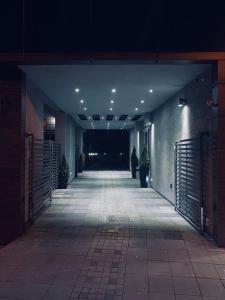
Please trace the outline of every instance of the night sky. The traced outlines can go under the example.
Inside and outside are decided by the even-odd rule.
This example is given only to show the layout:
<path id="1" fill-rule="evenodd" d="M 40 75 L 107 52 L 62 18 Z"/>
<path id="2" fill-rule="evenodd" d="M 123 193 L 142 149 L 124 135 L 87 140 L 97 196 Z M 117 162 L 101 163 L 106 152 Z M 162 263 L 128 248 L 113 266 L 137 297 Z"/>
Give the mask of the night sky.
<path id="1" fill-rule="evenodd" d="M 195 0 L 178 1 L 160 0 L 133 1 L 121 0 L 53 0 L 40 0 L 36 1 L 24 0 L 25 6 L 24 31 L 26 52 L 51 52 L 100 51 L 198 51 L 225 50 L 225 0 L 219 0 L 209 1 Z M 0 8 L 0 52 L 22 52 L 22 23 L 23 18 L 22 0 L 1 1 Z"/>

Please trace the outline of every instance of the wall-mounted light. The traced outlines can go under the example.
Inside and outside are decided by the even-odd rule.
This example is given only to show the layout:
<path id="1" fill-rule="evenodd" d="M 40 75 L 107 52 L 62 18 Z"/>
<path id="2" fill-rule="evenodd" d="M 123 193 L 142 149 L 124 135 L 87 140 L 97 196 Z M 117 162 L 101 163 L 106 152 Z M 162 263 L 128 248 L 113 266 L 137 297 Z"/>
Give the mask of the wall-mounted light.
<path id="1" fill-rule="evenodd" d="M 178 106 L 181 107 L 182 107 L 188 104 L 188 102 L 186 98 L 180 97 L 178 99 Z"/>

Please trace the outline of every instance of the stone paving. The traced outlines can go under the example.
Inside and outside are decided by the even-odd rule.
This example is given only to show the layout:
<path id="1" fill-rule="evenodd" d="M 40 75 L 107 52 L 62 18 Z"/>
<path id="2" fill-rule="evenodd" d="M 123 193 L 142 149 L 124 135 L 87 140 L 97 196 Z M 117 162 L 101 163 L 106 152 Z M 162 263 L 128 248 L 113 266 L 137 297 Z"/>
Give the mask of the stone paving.
<path id="1" fill-rule="evenodd" d="M 220 300 L 225 299 L 225 250 L 216 247 L 213 242 L 202 237 L 181 217 L 176 213 L 173 207 L 153 190 L 139 188 L 139 180 L 131 179 L 129 172 L 104 171 L 100 172 L 86 172 L 73 182 L 67 190 L 55 191 L 51 207 L 47 209 L 24 236 L 0 250 L 0 299 L 27 299 L 62 300 L 66 299 L 129 300 Z"/>

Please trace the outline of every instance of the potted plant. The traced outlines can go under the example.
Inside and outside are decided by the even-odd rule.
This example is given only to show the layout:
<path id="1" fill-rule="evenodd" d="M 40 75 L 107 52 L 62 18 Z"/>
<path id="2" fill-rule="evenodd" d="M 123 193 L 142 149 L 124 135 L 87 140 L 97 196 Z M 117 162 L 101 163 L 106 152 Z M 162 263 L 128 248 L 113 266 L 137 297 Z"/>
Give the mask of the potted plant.
<path id="1" fill-rule="evenodd" d="M 136 178 L 136 169 L 138 165 L 138 159 L 136 153 L 136 149 L 137 148 L 133 147 L 131 158 L 131 166 L 132 174 L 132 178 Z"/>
<path id="2" fill-rule="evenodd" d="M 65 155 L 63 155 L 62 160 L 62 161 L 60 169 L 59 176 L 60 188 L 62 189 L 66 189 L 68 185 L 69 175 L 70 171 L 69 173 L 69 167 L 65 157 Z"/>
<path id="3" fill-rule="evenodd" d="M 144 146 L 141 154 L 140 161 L 140 166 L 139 170 L 140 174 L 140 186 L 144 188 L 147 188 L 148 186 L 149 167 L 150 160 L 148 154 L 147 146 L 145 144 Z"/>

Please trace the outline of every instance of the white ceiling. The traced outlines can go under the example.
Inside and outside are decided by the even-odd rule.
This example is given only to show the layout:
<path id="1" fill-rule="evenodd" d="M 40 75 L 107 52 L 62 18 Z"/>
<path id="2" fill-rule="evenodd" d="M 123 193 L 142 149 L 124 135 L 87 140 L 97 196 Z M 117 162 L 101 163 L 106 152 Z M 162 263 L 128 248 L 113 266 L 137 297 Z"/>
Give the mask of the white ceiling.
<path id="1" fill-rule="evenodd" d="M 105 120 L 97 121 L 90 120 L 82 121 L 76 116 L 79 114 L 86 114 L 87 116 L 98 113 L 101 117 L 107 114 L 114 114 L 114 116 L 118 116 L 122 114 L 127 114 L 131 117 L 136 114 L 143 114 L 153 110 L 169 98 L 175 94 L 187 84 L 210 66 L 201 64 L 178 65 L 149 65 L 145 64 L 117 65 L 109 65 L 23 65 L 21 67 L 27 74 L 57 105 L 62 110 L 72 115 L 83 128 L 92 128 L 92 122 L 96 129 L 106 129 L 107 123 Z M 124 122 L 119 121 L 114 119 L 110 123 L 110 129 L 120 129 Z M 124 128 L 129 128 L 133 126 L 134 122 L 127 120 Z M 112 88 L 116 88 L 116 94 L 111 93 Z M 79 88 L 80 92 L 76 93 L 74 88 Z M 149 93 L 149 89 L 153 89 L 154 93 Z M 84 100 L 84 104 L 79 103 L 82 98 Z M 114 100 L 114 104 L 110 104 L 110 100 Z M 143 98 L 144 104 L 139 103 Z M 134 111 L 136 106 L 139 111 Z M 84 107 L 87 107 L 87 111 L 84 111 Z M 112 107 L 112 112 L 108 109 Z"/>

